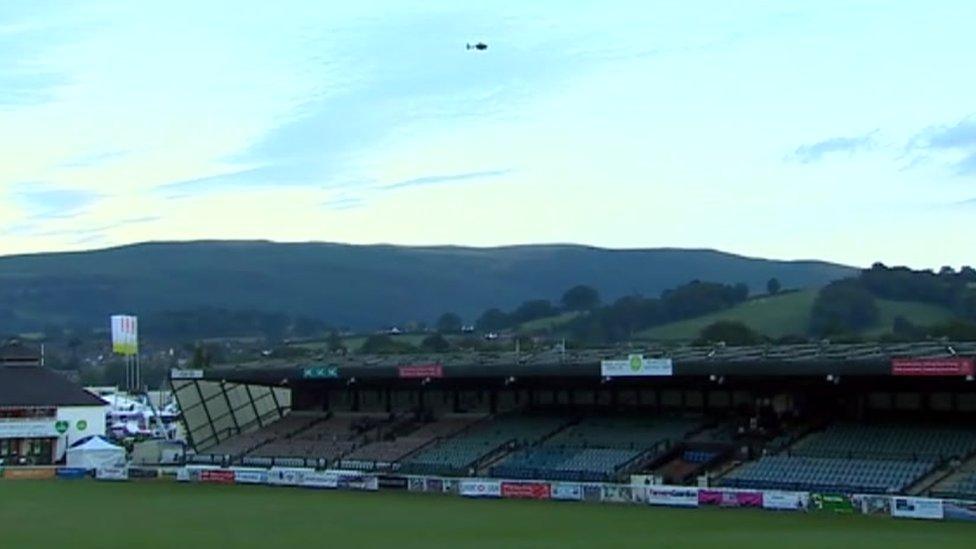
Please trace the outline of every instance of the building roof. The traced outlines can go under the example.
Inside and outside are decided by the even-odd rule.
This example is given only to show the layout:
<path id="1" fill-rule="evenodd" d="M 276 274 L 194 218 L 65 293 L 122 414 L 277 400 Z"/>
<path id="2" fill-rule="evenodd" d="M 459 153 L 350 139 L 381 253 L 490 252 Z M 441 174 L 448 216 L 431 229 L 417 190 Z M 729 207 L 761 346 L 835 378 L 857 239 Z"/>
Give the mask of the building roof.
<path id="1" fill-rule="evenodd" d="M 0 366 L 0 406 L 106 406 L 105 402 L 59 374 L 47 368 L 39 366 L 16 366 Z"/>
<path id="2" fill-rule="evenodd" d="M 0 345 L 0 365 L 12 364 L 33 365 L 39 364 L 41 359 L 40 352 L 36 349 L 15 341 L 4 343 Z"/>

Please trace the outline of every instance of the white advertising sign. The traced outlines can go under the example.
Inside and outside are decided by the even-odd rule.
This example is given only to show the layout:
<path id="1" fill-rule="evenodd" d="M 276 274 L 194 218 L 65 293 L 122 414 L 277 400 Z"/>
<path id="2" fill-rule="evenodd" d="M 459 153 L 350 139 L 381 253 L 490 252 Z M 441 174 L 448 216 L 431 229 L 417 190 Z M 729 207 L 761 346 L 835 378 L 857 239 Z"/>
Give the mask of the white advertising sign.
<path id="1" fill-rule="evenodd" d="M 268 481 L 268 471 L 260 469 L 234 469 L 235 483 L 242 484 L 266 484 Z"/>
<path id="2" fill-rule="evenodd" d="M 101 467 L 96 469 L 96 479 L 101 480 L 112 480 L 116 481 L 128 479 L 128 471 L 127 467 Z"/>
<path id="3" fill-rule="evenodd" d="M 666 358 L 648 359 L 639 354 L 629 355 L 627 360 L 605 360 L 601 362 L 601 375 L 608 377 L 643 376 L 669 376 L 673 375 L 673 364 L 671 358 Z"/>
<path id="4" fill-rule="evenodd" d="M 809 502 L 809 493 L 805 492 L 764 491 L 763 494 L 763 508 L 774 510 L 786 510 L 803 511 L 807 509 Z"/>
<path id="5" fill-rule="evenodd" d="M 293 486 L 299 486 L 303 484 L 305 476 L 314 472 L 314 469 L 292 468 L 279 468 L 275 467 L 270 470 L 268 474 L 268 484 L 274 485 Z"/>
<path id="6" fill-rule="evenodd" d="M 646 503 L 653 505 L 660 505 L 682 507 L 698 507 L 699 503 L 698 488 L 694 487 L 671 486 L 657 485 L 646 487 Z"/>
<path id="7" fill-rule="evenodd" d="M 112 315 L 111 320 L 112 338 L 113 352 L 123 355 L 134 355 L 138 353 L 138 322 L 137 317 L 128 315 Z"/>
<path id="8" fill-rule="evenodd" d="M 557 500 L 576 501 L 580 501 L 583 499 L 582 492 L 582 487 L 580 484 L 570 483 L 551 483 L 551 499 Z"/>
<path id="9" fill-rule="evenodd" d="M 462 496 L 471 497 L 488 497 L 501 498 L 501 482 L 488 480 L 461 480 L 459 484 L 459 492 Z"/>
<path id="10" fill-rule="evenodd" d="M 937 520 L 942 520 L 944 516 L 943 500 L 939 499 L 907 497 L 895 497 L 892 499 L 891 512 L 892 517 Z"/>
<path id="11" fill-rule="evenodd" d="M 171 379 L 203 379 L 203 370 L 193 369 L 171 369 L 170 375 Z"/>
<path id="12" fill-rule="evenodd" d="M 61 436 L 57 429 L 57 421 L 53 418 L 40 420 L 0 420 L 0 438 L 48 438 Z"/>
<path id="13" fill-rule="evenodd" d="M 334 489 L 338 487 L 338 475 L 331 472 L 310 472 L 303 475 L 301 483 L 303 487 L 326 489 Z"/>

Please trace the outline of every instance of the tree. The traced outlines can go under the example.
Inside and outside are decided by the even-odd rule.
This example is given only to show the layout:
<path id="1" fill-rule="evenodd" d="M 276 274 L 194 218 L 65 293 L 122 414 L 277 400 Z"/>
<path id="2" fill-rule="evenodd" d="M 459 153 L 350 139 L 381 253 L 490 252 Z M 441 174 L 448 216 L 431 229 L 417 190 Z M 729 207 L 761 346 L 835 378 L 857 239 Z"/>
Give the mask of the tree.
<path id="1" fill-rule="evenodd" d="M 497 331 L 505 328 L 510 325 L 511 321 L 505 313 L 499 309 L 494 308 L 486 311 L 480 316 L 476 323 L 476 327 L 482 331 Z"/>
<path id="2" fill-rule="evenodd" d="M 871 326 L 878 321 L 880 314 L 874 297 L 861 283 L 858 279 L 843 279 L 829 284 L 820 290 L 811 310 L 811 330 L 818 335 L 834 335 L 855 333 Z"/>
<path id="3" fill-rule="evenodd" d="M 414 346 L 402 341 L 397 341 L 385 334 L 374 334 L 367 338 L 361 347 L 360 352 L 366 354 L 390 354 L 411 353 L 417 350 Z"/>
<path id="4" fill-rule="evenodd" d="M 451 346 L 447 339 L 440 334 L 433 334 L 428 336 L 422 341 L 420 346 L 422 350 L 435 353 L 441 353 L 450 350 Z"/>
<path id="5" fill-rule="evenodd" d="M 722 320 L 713 323 L 705 327 L 700 333 L 699 339 L 703 342 L 712 343 L 723 342 L 730 346 L 753 345 L 761 343 L 763 338 L 744 323 L 737 321 Z"/>
<path id="6" fill-rule="evenodd" d="M 333 354 L 338 354 L 345 355 L 348 351 L 342 339 L 337 331 L 333 330 L 329 334 L 327 341 L 328 351 Z"/>
<path id="7" fill-rule="evenodd" d="M 453 312 L 449 312 L 441 315 L 438 320 L 436 326 L 438 332 L 443 333 L 457 333 L 461 331 L 462 325 L 462 320 L 460 316 Z"/>
<path id="8" fill-rule="evenodd" d="M 552 305 L 549 300 L 531 300 L 523 303 L 514 311 L 512 312 L 510 316 L 513 323 L 520 323 L 553 316 L 558 312 Z"/>
<path id="9" fill-rule="evenodd" d="M 768 279 L 766 287 L 768 295 L 775 295 L 779 293 L 781 289 L 781 284 L 779 280 L 775 277 Z"/>
<path id="10" fill-rule="evenodd" d="M 573 311 L 587 311 L 592 310 L 600 305 L 600 296 L 598 291 L 590 286 L 582 285 L 577 285 L 564 293 L 561 299 L 561 304 L 566 310 Z"/>

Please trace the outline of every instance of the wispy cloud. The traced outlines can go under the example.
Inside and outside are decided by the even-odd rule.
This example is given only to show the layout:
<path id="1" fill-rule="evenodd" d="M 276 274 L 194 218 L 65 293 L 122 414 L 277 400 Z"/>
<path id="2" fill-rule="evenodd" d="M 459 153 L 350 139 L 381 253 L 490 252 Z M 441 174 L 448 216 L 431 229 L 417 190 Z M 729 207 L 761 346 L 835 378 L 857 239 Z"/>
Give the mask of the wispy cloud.
<path id="1" fill-rule="evenodd" d="M 382 190 L 393 190 L 413 187 L 444 184 L 470 181 L 501 177 L 512 173 L 512 169 L 505 169 L 501 170 L 497 170 L 470 172 L 444 175 L 428 176 L 400 181 L 382 185 L 376 188 Z"/>
<path id="2" fill-rule="evenodd" d="M 874 135 L 878 132 L 875 130 L 865 135 L 852 137 L 837 137 L 810 144 L 800 146 L 790 155 L 791 159 L 803 163 L 811 163 L 820 161 L 828 156 L 845 153 L 849 156 L 855 153 L 871 149 L 874 145 Z"/>
<path id="3" fill-rule="evenodd" d="M 907 146 L 908 151 L 924 157 L 926 153 L 938 153 L 963 154 L 962 160 L 957 157 L 951 161 L 954 171 L 959 175 L 976 175 L 976 115 L 971 115 L 952 125 L 932 127 L 921 132 L 915 136 Z"/>
<path id="4" fill-rule="evenodd" d="M 68 159 L 57 166 L 64 168 L 81 168 L 101 166 L 125 157 L 131 151 L 123 150 L 111 150 L 83 155 Z"/>
<path id="5" fill-rule="evenodd" d="M 336 211 L 346 210 L 359 208 L 365 205 L 366 203 L 364 199 L 359 197 L 339 197 L 325 202 L 322 204 L 325 208 Z"/>
<path id="6" fill-rule="evenodd" d="M 61 188 L 55 187 L 45 183 L 21 183 L 14 186 L 10 194 L 14 202 L 26 212 L 29 217 L 43 219 L 72 217 L 85 210 L 102 198 L 101 194 L 88 190 Z"/>

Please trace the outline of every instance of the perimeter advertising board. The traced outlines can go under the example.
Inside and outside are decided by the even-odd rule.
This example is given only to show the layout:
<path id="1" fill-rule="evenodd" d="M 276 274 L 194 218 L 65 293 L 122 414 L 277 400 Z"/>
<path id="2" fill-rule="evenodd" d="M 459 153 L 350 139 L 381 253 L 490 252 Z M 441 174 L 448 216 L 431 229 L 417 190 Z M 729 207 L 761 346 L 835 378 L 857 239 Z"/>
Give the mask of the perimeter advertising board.
<path id="1" fill-rule="evenodd" d="M 673 366 L 671 358 L 664 358 L 648 359 L 639 354 L 630 355 L 626 360 L 605 360 L 601 362 L 601 375 L 607 377 L 628 377 L 669 376 L 673 375 Z"/>
<path id="2" fill-rule="evenodd" d="M 212 470 L 204 470 L 199 472 L 199 480 L 201 483 L 220 484 L 235 484 L 235 473 L 233 470 L 225 469 L 214 469 Z"/>
<path id="3" fill-rule="evenodd" d="M 128 469 L 125 467 L 101 467 L 96 469 L 96 479 L 100 480 L 117 481 L 123 481 L 128 480 Z"/>
<path id="4" fill-rule="evenodd" d="M 763 493 L 763 500 L 762 504 L 763 508 L 772 510 L 806 511 L 809 504 L 809 493 L 805 492 L 767 491 Z"/>
<path id="5" fill-rule="evenodd" d="M 725 507 L 763 507 L 764 496 L 762 492 L 751 491 L 700 489 L 698 492 L 698 501 L 699 505 L 715 505 Z"/>
<path id="6" fill-rule="evenodd" d="M 811 504 L 814 509 L 824 511 L 830 511 L 838 513 L 850 514 L 854 513 L 855 509 L 851 500 L 847 495 L 839 494 L 823 494 L 815 493 L 811 495 Z"/>
<path id="7" fill-rule="evenodd" d="M 645 487 L 645 499 L 648 504 L 655 505 L 682 507 L 699 507 L 699 489 L 694 487 L 689 487 L 657 485 Z"/>
<path id="8" fill-rule="evenodd" d="M 315 472 L 311 469 L 299 468 L 279 468 L 275 467 L 270 470 L 268 474 L 268 484 L 274 485 L 291 486 L 298 486 L 302 485 L 306 475 Z"/>
<path id="9" fill-rule="evenodd" d="M 551 483 L 551 499 L 555 500 L 572 501 L 581 501 L 583 498 L 583 492 L 581 484 L 569 483 Z"/>
<path id="10" fill-rule="evenodd" d="M 891 516 L 901 518 L 909 518 L 933 520 L 942 520 L 944 516 L 943 500 L 939 499 L 910 497 L 893 497 L 891 507 Z"/>
<path id="11" fill-rule="evenodd" d="M 504 498 L 517 499 L 551 499 L 550 487 L 548 483 L 536 482 L 501 482 L 501 495 Z"/>
<path id="12" fill-rule="evenodd" d="M 268 481 L 268 471 L 261 469 L 234 469 L 234 475 L 235 483 L 240 484 L 266 484 Z"/>
<path id="13" fill-rule="evenodd" d="M 459 481 L 459 492 L 462 496 L 469 497 L 476 497 L 499 498 L 502 496 L 501 482 L 492 480 L 467 479 Z"/>

